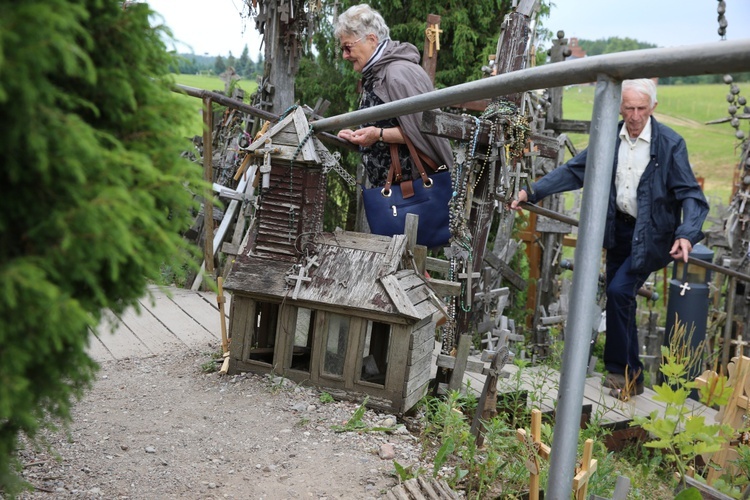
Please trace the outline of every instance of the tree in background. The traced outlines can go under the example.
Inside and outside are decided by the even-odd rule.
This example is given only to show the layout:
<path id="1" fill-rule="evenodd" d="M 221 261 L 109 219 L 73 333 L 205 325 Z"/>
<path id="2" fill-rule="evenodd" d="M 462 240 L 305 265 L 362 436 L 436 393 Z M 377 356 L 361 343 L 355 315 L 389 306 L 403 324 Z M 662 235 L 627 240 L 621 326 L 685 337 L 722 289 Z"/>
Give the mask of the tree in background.
<path id="1" fill-rule="evenodd" d="M 4 124 L 0 150 L 0 316 L 0 496 L 12 497 L 22 485 L 17 473 L 17 448 L 21 433 L 34 440 L 40 429 L 69 421 L 72 403 L 92 382 L 97 364 L 85 353 L 90 330 L 96 327 L 105 308 L 120 314 L 145 294 L 148 280 L 158 280 L 162 262 L 179 265 L 188 250 L 179 233 L 191 224 L 192 196 L 185 187 L 201 189 L 199 168 L 179 156 L 188 146 L 179 131 L 189 112 L 169 89 L 172 80 L 166 76 L 171 61 L 161 37 L 166 29 L 149 27 L 149 7 L 144 3 L 123 3 L 118 0 L 28 0 L 0 3 L 0 121 Z"/>
<path id="2" fill-rule="evenodd" d="M 235 57 L 233 56 L 231 50 L 227 58 L 226 64 L 227 68 L 232 67 L 234 68 L 237 73 L 237 61 Z"/>
<path id="3" fill-rule="evenodd" d="M 578 39 L 579 46 L 585 51 L 587 56 L 591 56 L 605 54 L 628 51 L 652 48 L 656 48 L 658 45 L 639 41 L 629 38 L 610 37 L 605 39 L 593 40 Z"/>
<path id="4" fill-rule="evenodd" d="M 248 77 L 252 75 L 254 69 L 253 66 L 253 61 L 250 59 L 249 54 L 248 46 L 245 45 L 242 52 L 240 57 L 237 62 L 236 70 L 240 75 L 244 77 Z"/>
<path id="5" fill-rule="evenodd" d="M 225 71 L 226 71 L 227 67 L 226 63 L 223 57 L 219 55 L 215 59 L 214 66 L 214 70 L 215 74 L 219 75 Z"/>

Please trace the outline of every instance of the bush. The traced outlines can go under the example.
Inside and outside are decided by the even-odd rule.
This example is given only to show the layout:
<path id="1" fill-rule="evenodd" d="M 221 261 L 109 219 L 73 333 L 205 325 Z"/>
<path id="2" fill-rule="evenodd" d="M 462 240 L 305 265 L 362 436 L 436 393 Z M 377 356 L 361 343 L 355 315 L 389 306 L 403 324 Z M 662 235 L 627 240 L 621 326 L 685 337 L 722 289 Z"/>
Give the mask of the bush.
<path id="1" fill-rule="evenodd" d="M 33 439 L 41 428 L 69 420 L 72 401 L 83 393 L 93 380 L 97 364 L 85 353 L 90 330 L 96 326 L 105 307 L 119 314 L 143 296 L 149 279 L 158 279 L 161 263 L 177 264 L 188 252 L 179 234 L 189 223 L 192 198 L 185 186 L 200 183 L 201 171 L 179 155 L 187 146 L 176 132 L 187 114 L 169 89 L 171 82 L 164 76 L 171 61 L 161 37 L 163 29 L 150 27 L 148 5 L 107 0 L 29 0 L 18 2 L 0 1 L 0 120 L 3 124 L 0 146 L 0 299 L 0 494 L 15 495 L 21 483 L 14 470 L 19 432 Z"/>

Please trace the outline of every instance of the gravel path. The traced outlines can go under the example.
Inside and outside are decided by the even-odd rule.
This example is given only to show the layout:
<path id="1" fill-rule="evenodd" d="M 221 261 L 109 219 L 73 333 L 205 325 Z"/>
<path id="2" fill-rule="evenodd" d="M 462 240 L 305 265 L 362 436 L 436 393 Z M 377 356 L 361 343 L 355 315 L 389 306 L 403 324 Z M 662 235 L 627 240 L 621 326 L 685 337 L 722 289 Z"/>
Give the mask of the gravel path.
<path id="1" fill-rule="evenodd" d="M 221 377 L 216 373 L 204 374 L 200 366 L 210 359 L 206 353 L 191 352 L 182 354 L 103 363 L 95 385 L 76 406 L 70 431 L 48 434 L 51 451 L 20 450 L 24 478 L 37 488 L 20 498 L 49 498 L 210 499 L 381 498 L 398 482 L 393 474 L 393 459 L 406 466 L 419 462 L 422 451 L 419 441 L 392 417 L 368 410 L 362 420 L 370 426 L 394 427 L 394 432 L 335 432 L 331 427 L 344 424 L 354 413 L 358 405 L 346 402 L 322 403 L 317 389 L 296 386 L 288 380 L 249 374 Z"/>

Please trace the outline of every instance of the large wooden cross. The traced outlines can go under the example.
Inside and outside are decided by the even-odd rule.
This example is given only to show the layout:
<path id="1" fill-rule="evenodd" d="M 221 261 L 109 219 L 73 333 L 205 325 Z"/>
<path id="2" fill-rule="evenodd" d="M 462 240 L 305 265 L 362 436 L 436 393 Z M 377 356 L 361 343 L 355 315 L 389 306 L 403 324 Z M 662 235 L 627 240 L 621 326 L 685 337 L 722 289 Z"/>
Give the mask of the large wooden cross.
<path id="1" fill-rule="evenodd" d="M 745 356 L 733 357 L 727 368 L 729 375 L 728 385 L 732 388 L 732 395 L 727 403 L 715 417 L 723 425 L 727 425 L 733 429 L 745 428 L 748 424 L 742 420 L 750 409 L 750 358 Z M 718 451 L 710 457 L 710 461 L 720 468 L 709 467 L 706 481 L 710 485 L 724 473 L 728 463 L 728 459 L 732 452 L 730 442 L 731 436 L 727 436 L 727 440 Z M 712 378 L 717 375 L 712 372 L 705 372 L 695 380 L 700 385 L 712 384 Z"/>

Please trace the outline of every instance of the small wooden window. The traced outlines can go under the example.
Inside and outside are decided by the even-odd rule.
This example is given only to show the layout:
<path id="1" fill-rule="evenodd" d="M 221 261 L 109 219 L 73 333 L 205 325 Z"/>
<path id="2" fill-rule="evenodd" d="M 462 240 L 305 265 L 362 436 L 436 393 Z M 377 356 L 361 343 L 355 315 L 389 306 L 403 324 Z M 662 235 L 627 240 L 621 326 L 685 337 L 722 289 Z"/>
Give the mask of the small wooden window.
<path id="1" fill-rule="evenodd" d="M 249 358 L 250 360 L 272 365 L 274 360 L 275 344 L 276 335 L 278 320 L 279 304 L 263 302 L 258 302 L 253 320 L 253 328 Z"/>
<path id="2" fill-rule="evenodd" d="M 389 324 L 372 321 L 368 321 L 363 352 L 362 367 L 360 375 L 360 380 L 366 382 L 372 383 L 380 385 L 385 385 L 388 367 L 389 351 L 391 332 L 391 328 Z"/>
<path id="3" fill-rule="evenodd" d="M 315 317 L 315 311 L 305 308 L 297 308 L 295 330 L 292 346 L 292 355 L 290 369 L 302 371 L 309 373 L 312 347 L 314 335 Z"/>
<path id="4" fill-rule="evenodd" d="M 349 317 L 331 313 L 328 317 L 325 345 L 323 373 L 329 375 L 343 377 L 347 350 L 349 330 Z"/>

